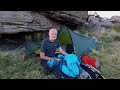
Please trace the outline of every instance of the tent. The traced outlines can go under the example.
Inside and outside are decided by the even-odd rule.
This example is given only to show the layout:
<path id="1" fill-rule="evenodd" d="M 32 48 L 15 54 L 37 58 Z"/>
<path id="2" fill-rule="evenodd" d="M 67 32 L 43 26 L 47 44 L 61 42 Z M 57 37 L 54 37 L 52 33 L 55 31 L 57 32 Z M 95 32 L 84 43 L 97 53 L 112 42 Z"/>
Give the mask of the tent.
<path id="1" fill-rule="evenodd" d="M 93 49 L 97 49 L 98 44 L 97 43 L 95 39 L 96 38 L 88 37 L 86 36 L 81 34 L 77 34 L 70 29 L 65 25 L 61 25 L 60 30 L 58 32 L 58 39 L 62 48 L 65 50 L 66 50 L 66 46 L 69 44 L 73 46 L 74 52 L 78 57 L 88 53 Z M 25 50 L 25 59 L 28 57 L 33 53 L 38 53 L 39 55 L 40 49 L 41 42 L 38 42 L 26 41 Z"/>

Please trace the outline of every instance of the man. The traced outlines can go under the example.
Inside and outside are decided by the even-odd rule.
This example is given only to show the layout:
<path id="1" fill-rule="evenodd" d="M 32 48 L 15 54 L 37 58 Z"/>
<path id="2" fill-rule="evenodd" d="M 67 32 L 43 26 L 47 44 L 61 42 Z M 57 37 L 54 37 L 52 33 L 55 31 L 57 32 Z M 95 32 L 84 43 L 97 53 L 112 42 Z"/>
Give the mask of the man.
<path id="1" fill-rule="evenodd" d="M 55 56 L 56 49 L 58 49 L 61 54 L 66 55 L 68 54 L 60 47 L 57 37 L 57 32 L 58 34 L 57 29 L 53 28 L 49 30 L 49 38 L 44 39 L 42 42 L 40 52 L 40 57 L 42 60 L 43 63 L 44 61 L 45 66 L 48 65 L 46 66 L 52 68 L 53 66 L 58 65 L 61 59 L 56 57 Z"/>

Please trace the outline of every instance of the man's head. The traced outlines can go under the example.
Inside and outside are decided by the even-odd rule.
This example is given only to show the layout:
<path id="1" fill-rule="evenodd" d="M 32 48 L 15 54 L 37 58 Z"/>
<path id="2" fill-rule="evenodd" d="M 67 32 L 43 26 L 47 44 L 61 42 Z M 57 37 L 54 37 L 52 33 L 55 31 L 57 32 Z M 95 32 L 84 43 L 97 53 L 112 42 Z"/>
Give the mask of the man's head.
<path id="1" fill-rule="evenodd" d="M 55 28 L 51 28 L 49 31 L 49 38 L 52 42 L 53 41 L 57 38 L 57 29 Z"/>

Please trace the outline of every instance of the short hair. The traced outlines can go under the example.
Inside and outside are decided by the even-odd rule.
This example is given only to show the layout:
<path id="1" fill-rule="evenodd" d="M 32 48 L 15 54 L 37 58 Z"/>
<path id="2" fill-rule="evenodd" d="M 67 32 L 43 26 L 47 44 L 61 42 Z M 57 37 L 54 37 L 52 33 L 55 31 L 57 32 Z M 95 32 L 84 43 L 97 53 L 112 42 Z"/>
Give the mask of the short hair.
<path id="1" fill-rule="evenodd" d="M 55 28 L 50 28 L 49 31 L 54 29 L 55 30 L 57 31 L 57 29 Z"/>

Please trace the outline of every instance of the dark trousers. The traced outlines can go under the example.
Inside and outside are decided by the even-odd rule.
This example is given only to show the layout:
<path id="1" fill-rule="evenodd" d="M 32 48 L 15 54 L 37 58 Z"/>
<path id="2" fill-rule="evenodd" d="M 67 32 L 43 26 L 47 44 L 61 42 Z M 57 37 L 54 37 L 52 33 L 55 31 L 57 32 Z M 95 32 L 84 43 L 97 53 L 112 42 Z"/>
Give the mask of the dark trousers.
<path id="1" fill-rule="evenodd" d="M 56 78 L 61 79 L 73 79 L 73 78 L 66 75 L 60 70 L 60 65 L 57 65 L 52 68 L 51 68 L 47 65 L 47 61 L 43 60 L 41 60 L 41 64 L 44 68 L 44 71 L 43 71 L 45 75 L 47 75 L 51 73 L 55 75 Z"/>

